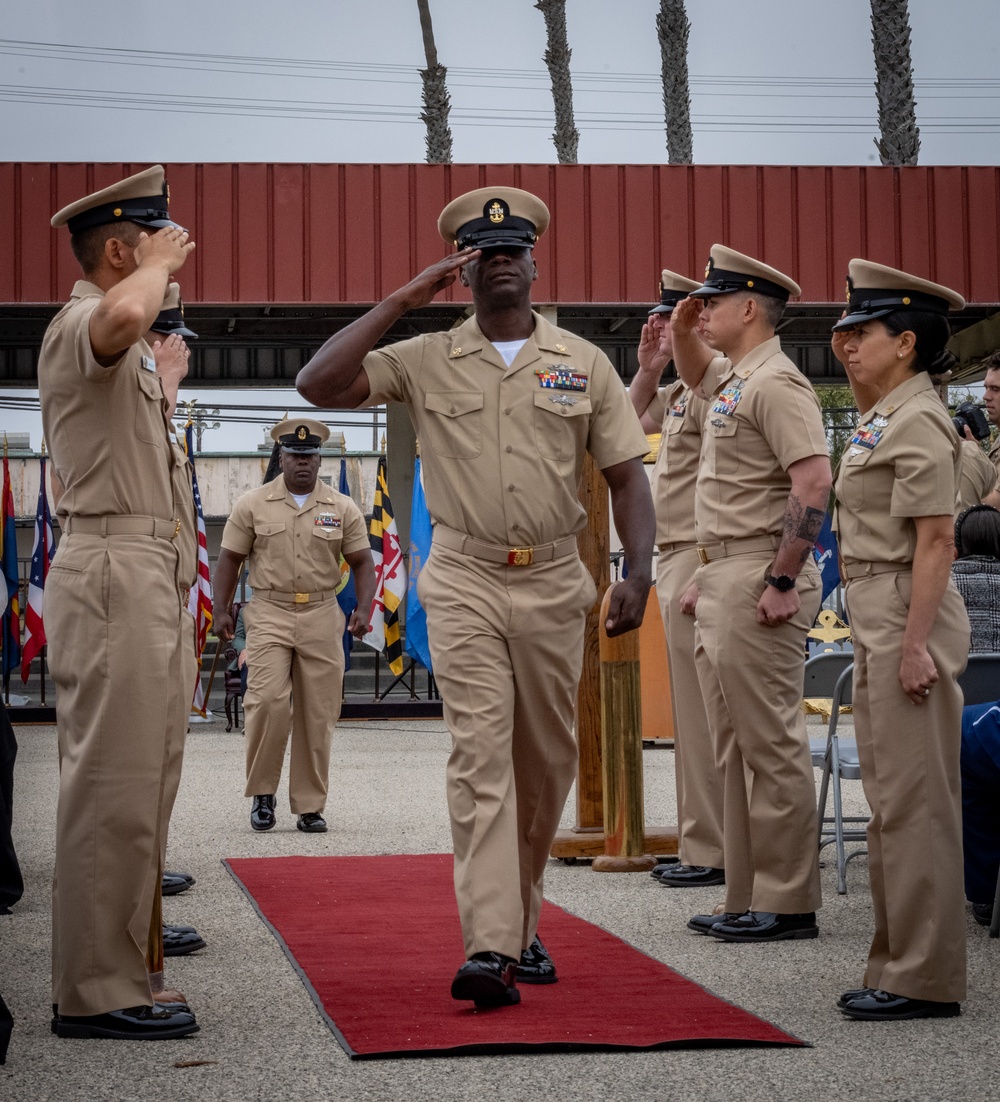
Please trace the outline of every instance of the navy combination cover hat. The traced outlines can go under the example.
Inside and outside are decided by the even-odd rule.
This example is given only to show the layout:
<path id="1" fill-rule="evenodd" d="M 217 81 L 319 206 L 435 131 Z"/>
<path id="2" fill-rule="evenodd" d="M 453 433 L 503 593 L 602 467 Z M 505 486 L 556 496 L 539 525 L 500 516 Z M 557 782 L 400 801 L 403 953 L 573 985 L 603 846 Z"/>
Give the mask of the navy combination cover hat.
<path id="1" fill-rule="evenodd" d="M 153 230 L 179 225 L 169 217 L 169 191 L 162 166 L 156 165 L 76 201 L 63 208 L 51 218 L 52 227 L 66 225 L 73 235 L 96 226 L 121 222 L 131 222 Z"/>
<path id="2" fill-rule="evenodd" d="M 272 439 L 279 443 L 283 451 L 305 454 L 319 453 L 322 444 L 330 437 L 330 431 L 327 426 L 315 420 L 306 418 L 290 418 L 281 422 L 272 429 L 271 434 Z"/>
<path id="3" fill-rule="evenodd" d="M 849 262 L 846 315 L 833 326 L 833 332 L 849 329 L 868 321 L 884 317 L 899 310 L 920 311 L 945 316 L 950 311 L 963 309 L 966 301 L 960 294 L 947 287 L 874 262 L 856 258 Z"/>
<path id="4" fill-rule="evenodd" d="M 712 247 L 703 285 L 690 293 L 694 296 L 706 298 L 739 291 L 748 291 L 776 298 L 786 303 L 790 296 L 801 295 L 801 289 L 797 283 L 785 274 L 760 261 L 722 245 L 716 244 Z"/>
<path id="5" fill-rule="evenodd" d="M 532 193 L 514 187 L 489 187 L 469 192 L 451 201 L 443 210 L 438 221 L 439 232 L 445 241 L 459 249 L 511 246 L 533 249 L 537 240 L 547 229 L 550 218 L 548 209 L 544 202 Z"/>
<path id="6" fill-rule="evenodd" d="M 664 268 L 661 273 L 660 290 L 660 303 L 649 310 L 650 315 L 657 314 L 670 315 L 677 303 L 688 296 L 699 288 L 700 284 L 696 281 L 689 279 Z"/>
<path id="7" fill-rule="evenodd" d="M 184 309 L 180 294 L 179 284 L 173 282 L 168 285 L 161 310 L 150 329 L 155 332 L 168 335 L 175 334 L 189 338 L 196 339 L 198 334 L 186 326 L 184 315 Z"/>

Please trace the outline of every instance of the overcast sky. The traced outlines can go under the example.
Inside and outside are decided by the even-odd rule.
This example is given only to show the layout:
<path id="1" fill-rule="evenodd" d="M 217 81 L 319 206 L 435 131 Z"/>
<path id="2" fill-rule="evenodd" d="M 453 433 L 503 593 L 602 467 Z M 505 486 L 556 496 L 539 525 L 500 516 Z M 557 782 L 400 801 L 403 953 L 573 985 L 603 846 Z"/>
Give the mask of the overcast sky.
<path id="1" fill-rule="evenodd" d="M 11 161 L 221 161 L 410 162 L 425 158 L 418 69 L 424 64 L 416 0 L 311 0 L 175 1 L 33 0 L 7 5 L 0 31 L 0 159 Z M 709 4 L 687 4 L 691 27 L 689 54 L 695 161 L 706 163 L 877 164 L 869 0 L 714 0 Z M 456 162 L 553 162 L 551 93 L 544 64 L 545 22 L 530 0 L 430 0 L 440 63 L 447 66 Z M 659 49 L 654 26 L 659 0 L 569 0 L 566 7 L 581 162 L 653 163 L 665 160 Z M 995 0 L 909 0 L 922 164 L 1000 164 L 1000 2 Z M 228 427 L 206 436 L 206 446 L 239 447 Z M 0 424 L 14 429 L 7 411 L 0 411 Z M 297 404 L 288 394 L 275 403 Z"/>

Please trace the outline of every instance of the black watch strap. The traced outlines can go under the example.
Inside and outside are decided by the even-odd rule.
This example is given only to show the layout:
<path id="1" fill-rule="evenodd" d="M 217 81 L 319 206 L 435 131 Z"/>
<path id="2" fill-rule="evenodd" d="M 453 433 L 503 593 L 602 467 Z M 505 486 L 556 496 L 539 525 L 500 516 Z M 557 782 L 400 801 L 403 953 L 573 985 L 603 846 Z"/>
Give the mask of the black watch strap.
<path id="1" fill-rule="evenodd" d="M 795 587 L 795 579 L 786 575 L 773 575 L 768 571 L 765 578 L 766 583 L 776 588 L 780 592 L 787 592 Z"/>

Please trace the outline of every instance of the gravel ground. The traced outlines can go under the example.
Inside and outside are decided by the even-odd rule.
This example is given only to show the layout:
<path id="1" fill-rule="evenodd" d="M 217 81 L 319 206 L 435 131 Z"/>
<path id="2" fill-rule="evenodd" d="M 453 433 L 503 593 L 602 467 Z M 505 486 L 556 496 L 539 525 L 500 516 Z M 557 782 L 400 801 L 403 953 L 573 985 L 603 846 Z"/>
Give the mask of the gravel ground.
<path id="1" fill-rule="evenodd" d="M 188 871 L 198 879 L 192 891 L 164 900 L 165 921 L 195 925 L 209 946 L 191 957 L 167 959 L 167 981 L 185 991 L 203 1029 L 191 1039 L 151 1044 L 56 1039 L 49 1030 L 50 901 L 57 766 L 54 728 L 20 727 L 15 799 L 15 837 L 26 878 L 26 895 L 10 917 L 0 917 L 0 989 L 17 1019 L 6 1066 L 0 1068 L 0 1097 L 17 1101 L 196 1100 L 358 1100 L 477 1099 L 495 1092 L 506 1102 L 534 1099 L 778 1100 L 878 1098 L 880 1102 L 1000 1099 L 1000 1058 L 998 1047 L 1000 944 L 968 917 L 970 997 L 958 1020 L 865 1024 L 846 1020 L 833 1006 L 839 992 L 860 983 L 872 920 L 864 857 L 849 863 L 847 896 L 836 895 L 834 868 L 823 868 L 824 905 L 818 940 L 759 946 L 731 945 L 695 935 L 684 927 L 689 916 L 722 901 L 721 889 L 666 889 L 644 875 L 596 874 L 586 865 L 550 864 L 547 897 L 620 936 L 719 994 L 814 1044 L 801 1050 L 708 1049 L 651 1053 L 517 1056 L 351 1062 L 323 1022 L 282 952 L 220 862 L 225 857 L 291 854 L 373 854 L 448 851 L 450 844 L 443 780 L 449 740 L 440 721 L 342 723 L 334 743 L 327 835 L 303 836 L 281 796 L 277 829 L 261 836 L 250 831 L 243 789 L 242 739 L 216 722 L 193 727 L 172 828 L 167 867 Z M 656 747 L 644 753 L 647 823 L 674 822 L 673 751 Z M 382 982 L 384 998 L 392 998 L 392 961 L 373 961 L 373 990 Z M 860 782 L 845 782 L 845 810 L 864 814 Z M 574 822 L 571 796 L 564 825 Z"/>

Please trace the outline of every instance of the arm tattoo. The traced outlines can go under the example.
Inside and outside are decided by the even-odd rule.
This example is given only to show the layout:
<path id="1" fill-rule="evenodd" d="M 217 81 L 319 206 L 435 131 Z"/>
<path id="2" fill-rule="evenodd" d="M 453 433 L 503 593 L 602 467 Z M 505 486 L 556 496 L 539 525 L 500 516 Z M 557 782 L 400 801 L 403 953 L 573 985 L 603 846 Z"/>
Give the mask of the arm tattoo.
<path id="1" fill-rule="evenodd" d="M 804 508 L 798 498 L 790 494 L 783 521 L 783 543 L 787 545 L 800 540 L 806 540 L 811 548 L 816 542 L 825 517 L 825 511 L 808 506 Z M 809 549 L 804 554 L 808 558 Z"/>
<path id="2" fill-rule="evenodd" d="M 806 507 L 805 511 L 797 530 L 796 534 L 798 538 L 806 540 L 811 544 L 816 544 L 825 516 L 825 510 L 821 510 L 811 507 Z"/>

